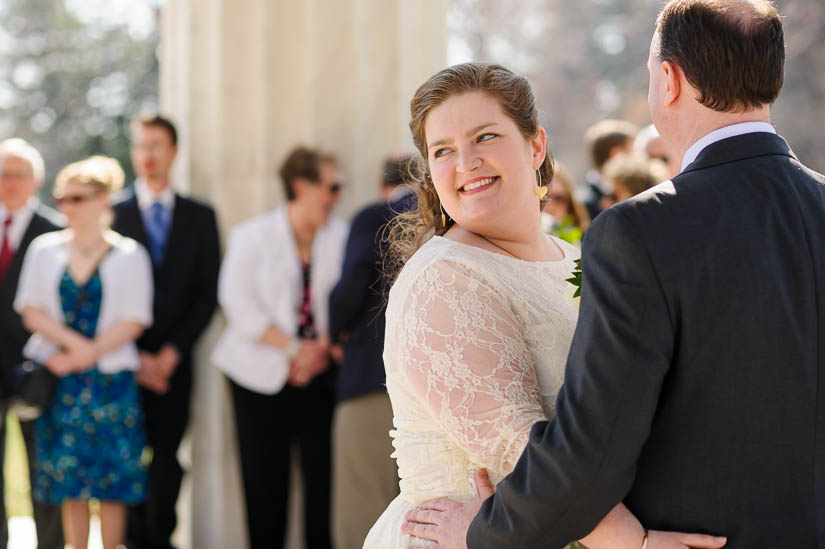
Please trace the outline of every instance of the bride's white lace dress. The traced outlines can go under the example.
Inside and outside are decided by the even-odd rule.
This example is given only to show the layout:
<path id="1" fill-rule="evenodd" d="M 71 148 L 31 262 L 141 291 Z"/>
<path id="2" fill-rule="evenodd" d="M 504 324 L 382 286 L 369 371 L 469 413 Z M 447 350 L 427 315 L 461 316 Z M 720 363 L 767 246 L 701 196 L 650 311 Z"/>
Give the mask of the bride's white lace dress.
<path id="1" fill-rule="evenodd" d="M 446 497 L 463 502 L 476 496 L 474 472 L 486 467 L 494 484 L 511 472 L 525 447 L 532 424 L 552 415 L 556 396 L 562 384 L 564 368 L 577 317 L 577 306 L 572 297 L 575 288 L 568 282 L 580 251 L 556 238 L 566 257 L 557 262 L 527 262 L 435 236 L 408 261 L 390 292 L 384 355 L 388 389 L 394 413 L 393 443 L 400 477 L 400 493 L 372 528 L 363 547 L 371 549 L 404 548 L 428 543 L 400 533 L 405 513 L 431 498 Z"/>

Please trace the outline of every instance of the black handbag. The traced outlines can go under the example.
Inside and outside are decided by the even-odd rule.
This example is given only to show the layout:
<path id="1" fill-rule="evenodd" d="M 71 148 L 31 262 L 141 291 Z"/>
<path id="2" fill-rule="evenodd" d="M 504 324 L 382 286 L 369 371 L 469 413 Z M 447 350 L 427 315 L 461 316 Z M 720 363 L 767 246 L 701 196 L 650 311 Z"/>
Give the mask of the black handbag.
<path id="1" fill-rule="evenodd" d="M 31 420 L 40 416 L 48 406 L 56 393 L 59 380 L 59 377 L 52 373 L 45 364 L 31 360 L 26 360 L 14 367 L 11 376 L 11 393 L 10 408 L 21 420 Z"/>
<path id="2" fill-rule="evenodd" d="M 44 412 L 51 402 L 56 392 L 60 378 L 50 371 L 44 363 L 27 359 L 15 367 L 11 374 L 11 386 L 9 408 L 16 414 L 19 419 L 26 420 L 36 419 Z M 74 315 L 78 314 L 80 306 L 85 300 L 87 290 L 85 286 L 76 301 Z M 104 255 L 108 254 L 111 248 Z"/>

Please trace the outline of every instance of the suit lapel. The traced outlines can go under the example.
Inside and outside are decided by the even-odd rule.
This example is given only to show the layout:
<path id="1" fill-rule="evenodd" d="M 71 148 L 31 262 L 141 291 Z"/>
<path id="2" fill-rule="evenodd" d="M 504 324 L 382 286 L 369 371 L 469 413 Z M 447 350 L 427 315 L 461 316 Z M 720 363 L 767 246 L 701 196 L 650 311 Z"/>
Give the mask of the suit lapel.
<path id="1" fill-rule="evenodd" d="M 14 261 L 22 261 L 22 257 L 34 238 L 46 231 L 47 227 L 40 215 L 35 212 L 31 219 L 27 228 L 22 238 L 19 246 L 15 253 Z"/>
<path id="2" fill-rule="evenodd" d="M 3 289 L 11 283 L 16 290 L 17 283 L 22 267 L 23 260 L 26 252 L 33 239 L 53 228 L 49 223 L 36 212 L 35 212 L 32 217 L 15 252 L 2 283 Z"/>
<path id="3" fill-rule="evenodd" d="M 136 195 L 135 195 L 133 188 L 129 197 L 123 203 L 117 214 L 121 216 L 120 223 L 131 236 L 140 243 L 148 250 L 150 249 L 148 236 L 139 207 Z"/>

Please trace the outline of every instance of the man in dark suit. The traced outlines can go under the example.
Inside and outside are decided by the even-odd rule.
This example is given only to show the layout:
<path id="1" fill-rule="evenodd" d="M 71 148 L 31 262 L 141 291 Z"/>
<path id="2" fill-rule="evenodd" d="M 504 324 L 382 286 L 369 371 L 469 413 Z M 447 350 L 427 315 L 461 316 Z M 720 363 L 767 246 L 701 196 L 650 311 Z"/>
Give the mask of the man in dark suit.
<path id="1" fill-rule="evenodd" d="M 770 124 L 770 107 L 783 82 L 784 43 L 781 19 L 768 1 L 674 0 L 660 14 L 649 57 L 651 114 L 662 136 L 683 158 L 679 176 L 602 213 L 590 228 L 583 247 L 583 283 L 580 315 L 553 421 L 535 424 L 527 447 L 513 473 L 498 485 L 495 496 L 465 505 L 430 501 L 405 529 L 442 542 L 443 547 L 561 547 L 588 534 L 613 506 L 622 501 L 648 531 L 638 526 L 638 547 L 661 546 L 659 529 L 700 531 L 727 537 L 727 548 L 825 548 L 825 239 L 825 178 L 802 165 Z"/>
<path id="2" fill-rule="evenodd" d="M 29 245 L 36 236 L 59 229 L 60 221 L 58 213 L 41 205 L 34 196 L 43 180 L 44 172 L 43 160 L 39 153 L 22 139 L 15 138 L 0 142 L 0 389 L 8 388 L 10 371 L 22 361 L 22 350 L 29 336 L 13 306 L 24 256 Z M 39 548 L 62 549 L 64 545 L 59 507 L 32 501 Z M 0 393 L 0 548 L 5 548 L 8 541 L 7 518 L 5 513 L 3 468 L 6 430 L 5 420 L 7 411 Z M 20 424 L 28 456 L 30 478 L 33 482 L 34 458 L 34 422 L 21 420 Z"/>
<path id="3" fill-rule="evenodd" d="M 176 454 L 188 422 L 193 377 L 192 354 L 196 342 L 212 318 L 217 302 L 217 282 L 220 258 L 218 231 L 214 212 L 210 207 L 174 193 L 170 187 L 169 171 L 177 151 L 177 133 L 173 124 L 161 115 L 136 119 L 132 126 L 132 161 L 139 178 L 123 198 L 113 207 L 115 215 L 114 230 L 143 244 L 152 256 L 154 279 L 154 324 L 138 339 L 141 366 L 136 379 L 141 384 L 148 442 L 152 450 L 147 501 L 129 510 L 127 537 L 131 548 L 169 548 L 171 535 L 176 525 L 175 505 L 179 492 L 183 473 Z"/>
<path id="4" fill-rule="evenodd" d="M 384 165 L 381 189 L 384 200 L 365 208 L 354 217 L 350 231 L 340 280 L 330 294 L 330 338 L 344 347 L 339 367 L 336 408 L 333 427 L 333 532 L 336 549 L 361 548 L 369 530 L 398 492 L 397 468 L 390 456 L 393 450 L 388 432 L 392 427 L 392 409 L 385 385 L 386 379 L 382 356 L 385 324 L 384 311 L 387 288 L 383 277 L 382 246 L 383 230 L 395 215 L 410 208 L 415 199 L 411 188 L 407 187 L 409 156 L 387 159 Z"/>

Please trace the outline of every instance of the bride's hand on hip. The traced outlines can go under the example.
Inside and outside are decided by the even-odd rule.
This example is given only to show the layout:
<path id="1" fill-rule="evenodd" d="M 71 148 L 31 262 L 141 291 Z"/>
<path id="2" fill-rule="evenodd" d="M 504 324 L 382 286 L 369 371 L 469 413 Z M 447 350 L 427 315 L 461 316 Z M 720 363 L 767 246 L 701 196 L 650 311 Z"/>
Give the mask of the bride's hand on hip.
<path id="1" fill-rule="evenodd" d="M 690 534 L 678 532 L 662 531 L 657 531 L 651 530 L 648 535 L 647 549 L 678 549 L 701 548 L 714 549 L 723 547 L 726 543 L 726 538 L 702 534 Z"/>

